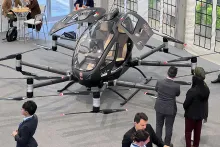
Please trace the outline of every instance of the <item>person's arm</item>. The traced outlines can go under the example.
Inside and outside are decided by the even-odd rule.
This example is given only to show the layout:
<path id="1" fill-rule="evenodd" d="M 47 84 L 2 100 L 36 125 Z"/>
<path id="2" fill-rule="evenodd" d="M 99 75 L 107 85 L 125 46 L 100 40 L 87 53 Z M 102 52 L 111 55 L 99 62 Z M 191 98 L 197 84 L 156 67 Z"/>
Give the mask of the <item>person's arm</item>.
<path id="1" fill-rule="evenodd" d="M 158 80 L 155 87 L 155 91 L 158 92 L 158 84 L 159 86 L 158 82 Z"/>
<path id="2" fill-rule="evenodd" d="M 30 9 L 32 9 L 37 6 L 37 1 L 35 0 L 30 0 L 30 3 L 26 6 Z"/>
<path id="3" fill-rule="evenodd" d="M 185 102 L 184 100 L 183 107 L 185 111 L 191 104 L 193 99 L 194 94 L 193 96 L 193 92 L 192 89 L 189 89 L 187 92 Z"/>
<path id="4" fill-rule="evenodd" d="M 122 141 L 122 147 L 130 147 L 131 143 L 132 143 L 130 137 L 130 136 L 125 134 Z"/>
<path id="5" fill-rule="evenodd" d="M 178 97 L 180 94 L 180 85 L 178 85 L 177 92 L 176 96 Z"/>
<path id="6" fill-rule="evenodd" d="M 146 124 L 150 126 L 148 126 L 149 128 L 150 129 L 145 131 L 148 131 L 150 134 L 150 139 L 151 139 L 153 144 L 157 145 L 159 147 L 164 147 L 164 143 L 158 138 L 155 132 L 150 124 Z"/>
<path id="7" fill-rule="evenodd" d="M 31 135 L 30 137 L 29 128 L 26 126 L 22 127 L 19 131 L 20 137 L 17 133 L 17 135 L 15 135 L 15 142 L 16 140 L 19 144 L 26 145 L 30 139 Z"/>

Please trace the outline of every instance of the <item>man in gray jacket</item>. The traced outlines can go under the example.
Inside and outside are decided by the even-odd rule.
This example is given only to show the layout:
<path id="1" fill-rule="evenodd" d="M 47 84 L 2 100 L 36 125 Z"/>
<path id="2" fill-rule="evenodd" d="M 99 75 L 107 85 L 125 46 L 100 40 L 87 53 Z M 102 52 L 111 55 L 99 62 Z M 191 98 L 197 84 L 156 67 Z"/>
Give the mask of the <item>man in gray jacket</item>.
<path id="1" fill-rule="evenodd" d="M 168 71 L 168 77 L 165 79 L 158 81 L 157 82 L 156 86 L 156 90 L 158 93 L 158 97 L 155 104 L 156 116 L 156 134 L 162 141 L 162 133 L 164 122 L 165 120 L 165 131 L 166 131 L 164 143 L 168 146 L 173 146 L 171 143 L 172 134 L 173 126 L 177 110 L 176 101 L 176 96 L 179 96 L 180 94 L 180 85 L 174 82 L 173 79 L 176 77 L 178 68 L 171 66 Z"/>

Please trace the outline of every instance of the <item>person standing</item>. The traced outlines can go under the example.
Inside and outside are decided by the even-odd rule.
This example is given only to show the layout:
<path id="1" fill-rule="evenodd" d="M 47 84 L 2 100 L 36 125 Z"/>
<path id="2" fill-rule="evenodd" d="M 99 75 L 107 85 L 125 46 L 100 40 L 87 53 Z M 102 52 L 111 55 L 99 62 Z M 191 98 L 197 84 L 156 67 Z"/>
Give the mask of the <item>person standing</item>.
<path id="1" fill-rule="evenodd" d="M 201 67 L 196 67 L 195 70 L 195 74 L 192 78 L 192 87 L 187 91 L 186 98 L 184 102 L 183 107 L 185 111 L 184 118 L 185 116 L 185 135 L 186 147 L 191 147 L 191 140 L 192 130 L 194 134 L 193 137 L 193 147 L 199 147 L 200 137 L 201 133 L 202 123 L 203 120 L 207 120 L 208 116 L 208 100 L 210 92 L 209 88 L 208 87 L 204 81 L 205 77 L 205 72 L 203 68 Z"/>
<path id="2" fill-rule="evenodd" d="M 76 2 L 74 4 L 74 11 L 76 11 L 80 9 L 81 8 L 88 8 L 92 7 L 90 8 L 94 7 L 94 0 L 76 0 Z M 88 27 L 89 26 L 93 23 L 88 23 Z M 82 23 L 81 25 L 83 25 Z"/>
<path id="3" fill-rule="evenodd" d="M 38 145 L 36 141 L 33 137 L 37 128 L 38 122 L 38 118 L 36 114 L 35 113 L 37 109 L 37 106 L 35 102 L 33 101 L 26 101 L 22 106 L 22 110 L 21 108 L 22 113 L 25 117 L 21 123 L 20 124 L 18 128 L 19 129 L 14 131 L 13 130 L 12 135 L 17 143 L 16 147 L 37 147 Z"/>
<path id="4" fill-rule="evenodd" d="M 27 20 L 31 19 L 35 19 L 36 16 L 40 14 L 41 14 L 41 10 L 39 4 L 37 0 L 24 0 L 25 4 L 26 2 L 26 7 L 27 7 L 29 8 L 31 12 L 29 14 L 28 12 L 27 19 Z M 42 24 L 41 22 L 40 24 L 36 25 L 36 30 L 39 31 L 40 31 Z M 33 26 L 29 24 L 28 23 L 28 28 L 33 28 L 31 27 L 35 28 L 35 26 Z"/>
<path id="5" fill-rule="evenodd" d="M 160 80 L 156 83 L 156 87 L 155 88 L 158 94 L 158 97 L 155 103 L 156 119 L 156 134 L 162 141 L 162 133 L 164 122 L 165 120 L 165 127 L 166 133 L 164 143 L 169 146 L 173 146 L 173 144 L 171 144 L 171 142 L 173 127 L 174 122 L 177 111 L 176 101 L 176 97 L 180 95 L 180 85 L 174 82 L 173 79 L 176 77 L 178 69 L 176 67 L 172 66 L 171 66 L 168 71 L 168 76 L 166 79 Z"/>

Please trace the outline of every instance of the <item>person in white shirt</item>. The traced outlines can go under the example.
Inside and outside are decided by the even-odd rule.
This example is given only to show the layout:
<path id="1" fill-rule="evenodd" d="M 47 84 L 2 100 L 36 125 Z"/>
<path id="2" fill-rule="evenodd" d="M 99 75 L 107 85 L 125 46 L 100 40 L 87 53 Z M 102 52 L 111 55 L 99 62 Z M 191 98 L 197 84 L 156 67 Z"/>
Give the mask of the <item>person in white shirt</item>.
<path id="1" fill-rule="evenodd" d="M 131 145 L 129 146 L 132 147 L 146 147 L 147 143 L 150 142 L 150 136 L 148 132 L 144 130 L 139 130 L 133 133 L 135 134 L 132 135 L 132 139 L 133 141 Z"/>

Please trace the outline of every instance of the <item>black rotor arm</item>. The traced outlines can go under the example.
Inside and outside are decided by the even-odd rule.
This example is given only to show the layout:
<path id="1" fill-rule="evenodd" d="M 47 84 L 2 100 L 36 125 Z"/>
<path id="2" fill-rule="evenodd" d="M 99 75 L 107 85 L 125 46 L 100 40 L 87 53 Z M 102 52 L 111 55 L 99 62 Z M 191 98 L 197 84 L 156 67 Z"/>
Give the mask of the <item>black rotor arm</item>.
<path id="1" fill-rule="evenodd" d="M 182 63 L 171 63 L 157 61 L 157 62 L 152 61 L 154 62 L 150 61 L 144 61 L 140 60 L 138 63 L 138 65 L 153 66 L 170 66 L 185 67 L 191 67 L 191 63 L 184 63 L 186 64 Z"/>
<path id="2" fill-rule="evenodd" d="M 163 42 L 163 44 L 157 47 L 156 47 L 152 50 L 151 50 L 148 52 L 140 56 L 141 61 L 142 60 L 156 52 L 161 50 L 166 46 Z"/>
<path id="3" fill-rule="evenodd" d="M 148 86 L 143 84 L 131 82 L 124 81 L 114 80 L 115 81 L 111 81 L 107 82 L 107 85 L 110 86 L 120 86 L 132 88 L 144 89 L 149 90 L 155 90 L 155 87 L 151 86 Z"/>
<path id="4" fill-rule="evenodd" d="M 145 61 L 138 59 L 140 58 L 136 58 L 134 59 L 127 64 L 131 67 L 144 65 L 145 66 L 171 66 L 186 67 L 192 67 L 192 64 L 190 63 L 184 63 L 186 64 L 182 63 L 170 63 L 158 61 Z"/>

